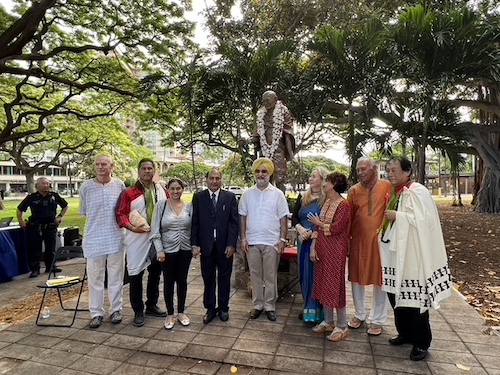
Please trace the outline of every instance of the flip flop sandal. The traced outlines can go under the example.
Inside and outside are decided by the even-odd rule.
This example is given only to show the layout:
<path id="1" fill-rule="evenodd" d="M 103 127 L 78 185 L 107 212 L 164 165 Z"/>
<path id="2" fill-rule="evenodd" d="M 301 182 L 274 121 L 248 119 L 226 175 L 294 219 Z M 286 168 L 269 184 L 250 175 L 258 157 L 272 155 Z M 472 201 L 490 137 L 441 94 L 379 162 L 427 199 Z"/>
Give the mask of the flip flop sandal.
<path id="1" fill-rule="evenodd" d="M 377 336 L 381 334 L 382 332 L 382 326 L 373 324 L 368 328 L 367 333 L 367 334 L 373 336 Z"/>

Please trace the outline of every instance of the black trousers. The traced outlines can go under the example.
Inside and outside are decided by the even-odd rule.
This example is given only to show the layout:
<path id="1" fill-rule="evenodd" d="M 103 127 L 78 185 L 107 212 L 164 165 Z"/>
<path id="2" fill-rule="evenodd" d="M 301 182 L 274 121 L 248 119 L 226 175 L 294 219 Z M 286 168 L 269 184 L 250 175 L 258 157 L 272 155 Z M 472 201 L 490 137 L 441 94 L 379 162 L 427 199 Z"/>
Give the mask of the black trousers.
<path id="1" fill-rule="evenodd" d="M 429 319 L 429 312 L 428 310 L 421 315 L 419 308 L 401 307 L 395 308 L 395 295 L 391 293 L 387 293 L 391 305 L 394 310 L 395 325 L 399 335 L 409 342 L 415 347 L 422 349 L 428 349 L 432 340 L 432 334 Z"/>
<path id="2" fill-rule="evenodd" d="M 201 271 L 204 282 L 204 294 L 203 299 L 204 307 L 208 310 L 227 312 L 229 311 L 229 301 L 231 276 L 233 265 L 233 257 L 227 258 L 224 252 L 220 253 L 217 252 L 216 244 L 214 241 L 213 248 L 208 256 L 201 255 Z M 216 300 L 216 285 L 217 286 L 217 302 Z M 217 309 L 215 303 L 218 302 Z"/>
<path id="3" fill-rule="evenodd" d="M 56 242 L 57 230 L 56 228 L 52 229 L 45 229 L 39 230 L 37 225 L 32 225 L 27 228 L 28 256 L 28 262 L 30 271 L 39 271 L 42 252 L 42 242 L 45 246 L 44 259 L 44 263 L 47 270 L 50 269 L 54 256 Z"/>
<path id="4" fill-rule="evenodd" d="M 159 285 L 162 268 L 159 262 L 155 261 L 147 267 L 148 272 L 148 276 L 146 290 L 146 308 L 150 308 L 157 305 L 159 294 Z M 129 282 L 130 284 L 129 289 L 131 306 L 135 313 L 144 313 L 143 290 L 143 280 L 144 270 L 137 275 L 131 276 L 129 274 Z"/>
<path id="5" fill-rule="evenodd" d="M 164 285 L 164 297 L 168 315 L 174 315 L 174 286 L 177 285 L 177 297 L 178 307 L 177 312 L 182 313 L 184 312 L 187 293 L 187 277 L 192 256 L 191 250 L 181 250 L 176 253 L 168 254 L 165 255 L 165 260 L 161 263 L 163 271 Z"/>

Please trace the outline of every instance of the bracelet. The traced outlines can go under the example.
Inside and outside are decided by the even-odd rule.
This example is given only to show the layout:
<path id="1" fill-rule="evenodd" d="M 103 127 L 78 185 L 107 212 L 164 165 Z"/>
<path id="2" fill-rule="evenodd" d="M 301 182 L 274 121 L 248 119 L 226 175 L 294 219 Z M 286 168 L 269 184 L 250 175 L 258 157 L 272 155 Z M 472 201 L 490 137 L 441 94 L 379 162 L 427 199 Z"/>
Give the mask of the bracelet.
<path id="1" fill-rule="evenodd" d="M 287 239 L 283 238 L 280 238 L 280 241 L 284 242 L 286 244 L 288 242 Z"/>

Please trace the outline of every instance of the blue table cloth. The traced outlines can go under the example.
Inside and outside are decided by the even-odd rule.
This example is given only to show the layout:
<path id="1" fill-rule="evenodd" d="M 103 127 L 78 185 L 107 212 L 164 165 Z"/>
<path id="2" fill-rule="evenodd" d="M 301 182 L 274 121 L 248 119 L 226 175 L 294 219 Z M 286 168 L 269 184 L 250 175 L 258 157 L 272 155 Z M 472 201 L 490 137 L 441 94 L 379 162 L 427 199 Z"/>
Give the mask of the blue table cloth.
<path id="1" fill-rule="evenodd" d="M 29 272 L 29 269 L 27 259 L 26 238 L 25 231 L 18 226 L 11 226 L 13 227 L 2 228 L 0 231 L 0 282 L 10 281 L 15 276 Z"/>

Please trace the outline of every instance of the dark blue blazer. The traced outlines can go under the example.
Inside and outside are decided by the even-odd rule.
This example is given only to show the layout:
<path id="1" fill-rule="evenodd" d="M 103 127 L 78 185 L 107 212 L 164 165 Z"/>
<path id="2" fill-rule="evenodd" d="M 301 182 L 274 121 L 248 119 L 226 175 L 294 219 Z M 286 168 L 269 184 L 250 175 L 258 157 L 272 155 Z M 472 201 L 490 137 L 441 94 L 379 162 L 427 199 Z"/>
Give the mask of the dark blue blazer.
<path id="1" fill-rule="evenodd" d="M 234 193 L 224 190 L 220 190 L 216 207 L 214 211 L 211 199 L 211 192 L 208 188 L 198 193 L 194 194 L 192 202 L 193 208 L 191 239 L 191 245 L 201 247 L 202 256 L 206 256 L 211 253 L 214 242 L 214 227 L 215 225 L 217 235 L 216 242 L 216 247 L 219 254 L 224 252 L 227 246 L 236 247 L 239 231 L 239 227 L 238 204 Z"/>

